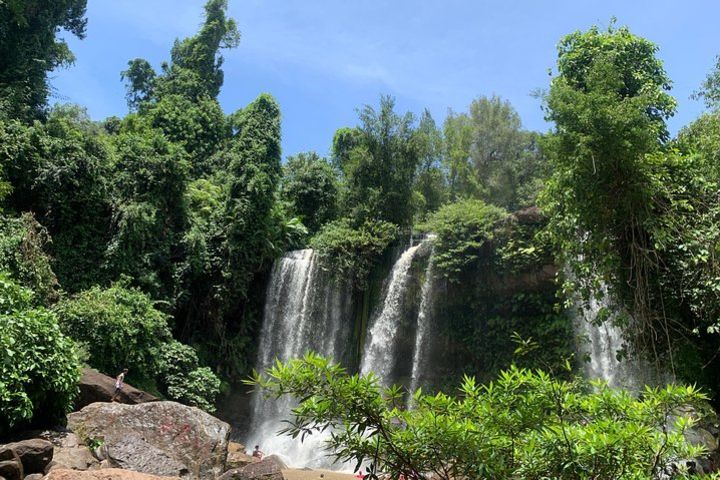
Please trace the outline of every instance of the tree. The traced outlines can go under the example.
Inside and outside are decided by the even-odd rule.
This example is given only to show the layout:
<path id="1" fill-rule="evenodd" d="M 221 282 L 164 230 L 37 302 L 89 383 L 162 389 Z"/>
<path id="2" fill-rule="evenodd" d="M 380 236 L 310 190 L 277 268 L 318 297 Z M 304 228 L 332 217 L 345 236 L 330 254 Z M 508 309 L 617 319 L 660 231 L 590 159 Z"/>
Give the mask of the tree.
<path id="1" fill-rule="evenodd" d="M 60 0 L 49 2 L 38 0 L 8 0 L 0 3 L 0 86 L 0 97 L 5 100 L 0 102 L 0 117 L 4 116 L 26 120 L 41 116 L 46 105 L 49 92 L 49 86 L 46 77 L 47 73 L 59 67 L 70 64 L 74 61 L 74 57 L 65 41 L 57 38 L 57 34 L 63 29 L 80 38 L 84 38 L 87 20 L 85 18 L 87 0 Z"/>
<path id="2" fill-rule="evenodd" d="M 308 152 L 289 157 L 283 168 L 283 176 L 280 183 L 280 198 L 287 203 L 290 216 L 298 217 L 308 229 L 310 234 L 314 234 L 325 224 L 335 218 L 337 214 L 338 190 L 337 172 L 326 160 L 320 157 L 314 152 Z"/>
<path id="3" fill-rule="evenodd" d="M 450 173 L 451 193 L 452 198 L 465 197 L 474 197 L 510 210 L 532 205 L 539 187 L 539 180 L 543 174 L 543 159 L 538 150 L 536 134 L 523 130 L 519 115 L 509 102 L 497 96 L 476 98 L 470 105 L 468 113 L 456 114 L 450 113 L 445 124 L 445 134 L 447 139 L 446 168 Z"/>
<path id="4" fill-rule="evenodd" d="M 418 479 L 435 478 L 447 480 L 460 478 L 485 479 L 511 478 L 654 479 L 681 458 L 692 458 L 702 453 L 702 448 L 689 446 L 683 434 L 694 422 L 689 418 L 671 413 L 704 400 L 705 396 L 692 387 L 670 386 L 660 389 L 647 388 L 639 400 L 625 391 L 611 389 L 602 383 L 595 383 L 592 389 L 584 380 L 560 381 L 543 372 L 510 367 L 487 385 L 479 385 L 470 377 L 465 378 L 456 397 L 440 393 L 431 397 L 415 391 L 412 409 L 404 409 L 404 393 L 400 387 L 382 388 L 376 375 L 350 375 L 341 367 L 311 353 L 302 358 L 278 364 L 262 376 L 256 375 L 249 383 L 261 388 L 272 398 L 287 395 L 300 401 L 283 433 L 300 438 L 329 429 L 331 433 L 326 446 L 329 455 L 342 462 L 352 462 L 356 470 L 365 463 L 371 479 L 387 475 Z"/>
<path id="5" fill-rule="evenodd" d="M 89 365 L 109 375 L 115 375 L 121 368 L 129 368 L 132 372 L 135 385 L 156 391 L 155 382 L 161 353 L 171 339 L 167 315 L 157 309 L 149 297 L 138 289 L 128 287 L 126 283 L 117 283 L 106 289 L 95 286 L 72 297 L 64 299 L 55 306 L 54 310 L 58 317 L 61 330 L 67 335 L 83 345 L 88 356 L 87 361 Z"/>
<path id="6" fill-rule="evenodd" d="M 626 28 L 615 28 L 612 24 L 605 32 L 594 27 L 586 32 L 575 32 L 563 38 L 558 47 L 558 75 L 553 78 L 546 102 L 547 119 L 555 123 L 555 132 L 543 143 L 554 171 L 543 195 L 543 207 L 551 216 L 551 228 L 567 262 L 575 267 L 576 278 L 582 280 L 586 293 L 599 280 L 605 281 L 626 304 L 644 338 L 652 343 L 670 336 L 656 289 L 658 260 L 649 228 L 655 211 L 663 206 L 663 174 L 669 165 L 663 155 L 656 155 L 668 138 L 665 120 L 674 113 L 675 101 L 668 93 L 670 82 L 656 53 L 657 47 L 649 41 L 634 35 Z"/>
<path id="7" fill-rule="evenodd" d="M 137 58 L 128 62 L 128 69 L 121 73 L 121 80 L 127 80 L 126 91 L 126 99 L 130 110 L 135 111 L 142 105 L 151 100 L 154 96 L 155 82 L 157 74 L 148 61 L 140 58 Z"/>
<path id="8" fill-rule="evenodd" d="M 181 256 L 179 243 L 187 223 L 185 197 L 189 173 L 189 165 L 184 150 L 169 141 L 157 130 L 148 129 L 138 132 L 122 133 L 112 138 L 116 151 L 112 173 L 113 193 L 112 236 L 107 245 L 106 268 L 115 279 L 121 274 L 130 275 L 136 283 L 154 298 L 172 300 L 175 290 L 175 265 Z"/>
<path id="9" fill-rule="evenodd" d="M 92 122 L 82 108 L 70 104 L 52 108 L 45 124 L 37 122 L 30 126 L 14 121 L 0 123 L 0 159 L 13 189 L 6 202 L 16 212 L 32 211 L 38 220 L 49 232 L 52 242 L 48 242 L 48 253 L 55 259 L 53 267 L 62 286 L 69 291 L 77 291 L 103 279 L 98 265 L 102 265 L 107 244 L 111 210 L 109 183 L 110 179 L 112 148 L 100 127 Z"/>
<path id="10" fill-rule="evenodd" d="M 416 137 L 420 159 L 415 181 L 415 191 L 417 196 L 416 209 L 420 220 L 424 220 L 427 215 L 437 210 L 445 201 L 447 195 L 445 178 L 442 166 L 442 156 L 443 142 L 442 133 L 437 127 L 429 111 L 425 110 L 422 115 L 418 126 Z"/>
<path id="11" fill-rule="evenodd" d="M 368 220 L 377 220 L 386 221 L 402 227 L 408 227 L 412 222 L 413 213 L 412 192 L 416 172 L 420 159 L 415 139 L 414 116 L 410 113 L 401 116 L 394 112 L 395 101 L 392 97 L 382 96 L 379 111 L 367 105 L 359 112 L 361 125 L 357 129 L 356 133 L 336 135 L 336 157 L 348 157 L 342 161 L 346 188 L 344 199 L 344 209 L 359 225 Z"/>

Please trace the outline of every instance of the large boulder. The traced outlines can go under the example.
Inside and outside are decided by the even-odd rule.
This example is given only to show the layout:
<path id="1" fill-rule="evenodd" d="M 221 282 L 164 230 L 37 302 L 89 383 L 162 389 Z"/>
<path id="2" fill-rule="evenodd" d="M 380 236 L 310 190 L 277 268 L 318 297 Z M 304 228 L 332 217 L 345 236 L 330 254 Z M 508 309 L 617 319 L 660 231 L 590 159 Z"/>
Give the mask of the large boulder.
<path id="1" fill-rule="evenodd" d="M 37 473 L 44 473 L 47 465 L 53 460 L 54 448 L 52 443 L 46 440 L 36 438 L 8 444 L 5 447 L 13 450 L 17 455 L 22 463 L 25 476 L 26 475 Z"/>
<path id="2" fill-rule="evenodd" d="M 271 455 L 257 462 L 252 463 L 243 467 L 230 470 L 224 473 L 218 480 L 285 480 L 282 471 L 288 467 L 277 456 Z"/>
<path id="3" fill-rule="evenodd" d="M 96 402 L 109 402 L 114 394 L 115 388 L 115 379 L 90 368 L 84 368 L 79 384 L 79 388 L 80 392 L 75 404 L 77 410 Z M 159 399 L 148 393 L 137 389 L 126 383 L 116 400 L 121 403 L 132 404 L 137 404 L 158 401 Z"/>
<path id="4" fill-rule="evenodd" d="M 67 469 L 59 469 L 53 470 L 46 476 L 44 480 L 179 480 L 178 477 L 164 477 L 143 473 L 119 469 L 111 468 L 107 469 L 90 471 L 78 471 Z"/>
<path id="5" fill-rule="evenodd" d="M 115 403 L 97 403 L 87 406 L 80 411 L 68 415 L 68 427 L 87 441 L 102 443 L 106 459 L 110 465 L 149 474 L 204 479 L 212 479 L 224 473 L 230 426 L 199 409 L 172 402 L 163 401 L 133 405 Z"/>

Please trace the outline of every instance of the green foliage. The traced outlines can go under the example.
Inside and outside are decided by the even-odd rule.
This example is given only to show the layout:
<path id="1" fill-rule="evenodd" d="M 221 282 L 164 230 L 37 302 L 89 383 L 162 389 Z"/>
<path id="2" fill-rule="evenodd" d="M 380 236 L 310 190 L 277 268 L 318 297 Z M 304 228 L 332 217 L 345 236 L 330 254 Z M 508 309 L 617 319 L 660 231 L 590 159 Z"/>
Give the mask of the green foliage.
<path id="1" fill-rule="evenodd" d="M 403 227 L 409 226 L 413 216 L 412 190 L 418 165 L 420 161 L 418 146 L 415 140 L 414 116 L 410 113 L 400 116 L 394 111 L 395 101 L 392 97 L 382 96 L 379 111 L 368 105 L 359 111 L 361 125 L 353 131 L 344 131 L 336 133 L 334 150 L 337 158 L 335 162 L 342 166 L 345 183 L 342 207 L 358 226 L 367 220 L 381 220 Z"/>
<path id="2" fill-rule="evenodd" d="M 87 0 L 60 0 L 49 2 L 38 0 L 7 0 L 0 3 L 0 85 L 0 117 L 28 120 L 40 116 L 45 108 L 50 89 L 47 79 L 47 73 L 59 67 L 70 64 L 75 60 L 65 40 L 57 38 L 62 29 L 80 38 L 84 38 L 87 21 L 85 17 Z"/>
<path id="3" fill-rule="evenodd" d="M 716 63 L 712 71 L 708 75 L 702 84 L 700 89 L 692 96 L 697 99 L 703 99 L 707 107 L 717 111 L 720 107 L 720 55 L 716 59 Z"/>
<path id="4" fill-rule="evenodd" d="M 465 200 L 444 206 L 431 216 L 424 228 L 436 234 L 434 257 L 439 272 L 451 281 L 458 281 L 461 274 L 478 265 L 479 261 L 493 237 L 495 229 L 500 221 L 508 215 L 500 208 L 486 204 L 480 200 Z"/>
<path id="5" fill-rule="evenodd" d="M 538 134 L 523 131 L 519 115 L 508 101 L 503 101 L 499 96 L 476 98 L 470 105 L 468 113 L 455 114 L 451 111 L 444 125 L 445 145 L 444 167 L 447 172 L 451 198 L 479 198 L 489 203 L 511 210 L 532 205 L 539 190 L 545 173 L 545 159 L 540 155 L 538 147 Z"/>
<path id="6" fill-rule="evenodd" d="M 443 143 L 442 133 L 437 127 L 429 111 L 425 110 L 420 120 L 415 138 L 420 157 L 415 183 L 415 208 L 417 217 L 422 221 L 426 219 L 427 215 L 435 211 L 445 202 L 447 195 L 445 177 L 441 166 Z"/>
<path id="7" fill-rule="evenodd" d="M 138 289 L 129 288 L 121 283 L 117 283 L 108 288 L 93 287 L 57 304 L 54 309 L 59 318 L 62 331 L 85 346 L 89 355 L 88 362 L 91 366 L 107 374 L 114 375 L 123 368 L 128 368 L 133 376 L 133 383 L 139 386 L 152 387 L 162 350 L 171 338 L 167 322 L 167 315 L 157 310 L 152 301 Z"/>
<path id="8" fill-rule="evenodd" d="M 149 130 L 141 132 L 122 133 L 112 138 L 116 153 L 113 168 L 113 208 L 112 237 L 107 245 L 106 268 L 115 275 L 124 274 L 129 276 L 148 293 L 155 298 L 171 299 L 175 290 L 175 261 L 179 254 L 179 242 L 186 224 L 185 192 L 188 180 L 189 166 L 184 150 L 168 141 L 158 131 Z"/>
<path id="9" fill-rule="evenodd" d="M 310 234 L 314 234 L 325 224 L 337 217 L 338 187 L 337 173 L 329 163 L 314 152 L 308 152 L 289 157 L 283 168 L 283 175 L 280 186 L 280 198 L 288 205 L 289 215 L 293 217 L 298 217 L 308 229 Z"/>
<path id="10" fill-rule="evenodd" d="M 324 265 L 328 266 L 339 277 L 349 280 L 351 284 L 360 289 L 367 287 L 367 281 L 370 273 L 388 247 L 397 237 L 398 230 L 396 226 L 388 222 L 380 221 L 374 222 L 368 221 L 357 228 L 353 227 L 348 219 L 339 219 L 324 226 L 311 242 L 311 246 L 316 250 Z"/>
<path id="11" fill-rule="evenodd" d="M 566 262 L 582 285 L 581 292 L 598 291 L 597 282 L 606 281 L 615 296 L 621 298 L 634 318 L 638 334 L 651 342 L 667 337 L 667 325 L 662 307 L 662 299 L 655 295 L 658 261 L 650 230 L 654 210 L 662 207 L 663 172 L 668 168 L 665 156 L 652 154 L 659 151 L 668 137 L 665 120 L 674 113 L 675 101 L 667 92 L 670 82 L 656 53 L 657 47 L 649 41 L 634 35 L 626 28 L 616 28 L 611 25 L 606 32 L 593 27 L 586 32 L 576 32 L 563 38 L 558 48 L 558 75 L 554 77 L 546 100 L 547 118 L 555 123 L 556 131 L 543 142 L 554 171 L 542 196 L 542 206 L 551 218 L 550 230 Z"/>
<path id="12" fill-rule="evenodd" d="M 0 123 L 0 161 L 14 190 L 6 201 L 14 211 L 33 211 L 37 219 L 49 232 L 53 240 L 48 246 L 50 255 L 56 260 L 53 267 L 63 287 L 70 291 L 77 291 L 103 279 L 97 266 L 102 264 L 110 224 L 110 205 L 109 190 L 111 149 L 100 127 L 92 123 L 82 108 L 66 105 L 53 108 L 46 123 L 27 126 L 15 121 Z"/>
<path id="13" fill-rule="evenodd" d="M 158 364 L 158 371 L 160 380 L 170 399 L 176 400 L 187 405 L 195 406 L 211 413 L 215 410 L 214 403 L 220 388 L 220 381 L 208 367 L 199 367 L 197 355 L 193 348 L 176 341 L 172 341 L 162 349 Z"/>
<path id="14" fill-rule="evenodd" d="M 35 292 L 42 303 L 47 304 L 56 297 L 58 284 L 57 280 L 50 264 L 51 260 L 46 251 L 46 247 L 50 240 L 46 230 L 39 224 L 31 214 L 26 213 L 17 218 L 0 215 L 0 271 L 8 272 L 23 286 Z"/>
<path id="15" fill-rule="evenodd" d="M 597 382 L 591 389 L 583 380 L 561 381 L 543 372 L 510 367 L 491 383 L 480 385 L 466 376 L 456 397 L 440 393 L 430 397 L 419 391 L 413 394 L 414 409 L 404 410 L 402 388 L 396 387 L 382 388 L 376 376 L 348 375 L 343 368 L 313 354 L 308 354 L 304 358 L 276 364 L 264 377 L 256 376 L 249 383 L 259 386 L 270 396 L 290 395 L 301 402 L 292 411 L 292 419 L 283 432 L 294 437 L 307 435 L 330 428 L 332 432 L 326 446 L 330 455 L 341 461 L 351 461 L 358 466 L 368 461 L 370 478 L 379 478 L 382 474 L 403 475 L 408 478 L 433 475 L 438 479 L 557 478 L 591 479 L 595 478 L 654 479 L 677 459 L 690 458 L 703 453 L 701 448 L 689 446 L 682 434 L 694 421 L 677 413 L 682 407 L 700 402 L 706 397 L 692 387 L 674 386 L 658 389 L 647 388 L 639 398 Z"/>
<path id="16" fill-rule="evenodd" d="M 77 383 L 80 371 L 74 343 L 60 331 L 56 314 L 44 308 L 33 306 L 33 293 L 17 284 L 5 274 L 0 274 L 0 367 L 0 435 L 4 435 L 15 429 L 33 422 L 56 421 L 71 409 L 77 390 Z"/>

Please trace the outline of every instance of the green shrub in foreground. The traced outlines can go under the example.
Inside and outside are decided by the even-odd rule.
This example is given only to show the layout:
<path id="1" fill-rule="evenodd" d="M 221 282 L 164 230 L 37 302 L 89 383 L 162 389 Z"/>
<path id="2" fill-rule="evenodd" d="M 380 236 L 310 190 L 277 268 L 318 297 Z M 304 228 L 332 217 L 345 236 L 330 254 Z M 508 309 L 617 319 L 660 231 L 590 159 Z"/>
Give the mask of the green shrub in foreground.
<path id="1" fill-rule="evenodd" d="M 60 331 L 56 314 L 42 307 L 32 307 L 33 295 L 31 291 L 21 287 L 4 274 L 0 274 L 0 436 L 18 427 L 35 422 L 59 420 L 71 407 L 76 394 L 79 375 L 79 366 L 74 343 Z"/>
<path id="2" fill-rule="evenodd" d="M 677 460 L 696 457 L 704 452 L 687 444 L 683 432 L 694 422 L 679 414 L 683 407 L 703 401 L 705 396 L 692 387 L 678 386 L 645 390 L 640 398 L 600 383 L 589 385 L 585 380 L 561 381 L 543 372 L 512 368 L 500 373 L 495 381 L 481 386 L 467 376 L 455 397 L 442 393 L 429 397 L 418 391 L 412 397 L 413 409 L 406 409 L 403 389 L 399 387 L 382 388 L 376 375 L 350 375 L 341 367 L 313 354 L 278 365 L 264 375 L 247 382 L 259 386 L 270 396 L 290 395 L 300 400 L 284 433 L 296 437 L 331 428 L 332 434 L 326 449 L 339 460 L 367 465 L 372 479 L 386 473 L 396 476 L 403 473 L 406 478 L 480 479 L 653 479 Z"/>

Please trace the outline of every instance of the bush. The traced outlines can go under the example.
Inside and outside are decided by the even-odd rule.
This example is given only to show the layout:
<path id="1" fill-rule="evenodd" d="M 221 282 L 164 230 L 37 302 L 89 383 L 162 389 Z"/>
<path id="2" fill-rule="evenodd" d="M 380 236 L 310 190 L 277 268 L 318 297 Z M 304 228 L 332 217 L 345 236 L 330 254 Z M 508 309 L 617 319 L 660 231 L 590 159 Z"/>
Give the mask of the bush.
<path id="1" fill-rule="evenodd" d="M 88 363 L 102 372 L 113 375 L 123 368 L 128 368 L 134 385 L 152 389 L 161 351 L 172 337 L 167 323 L 167 315 L 156 309 L 149 297 L 137 289 L 131 288 L 122 283 L 117 283 L 106 290 L 96 286 L 78 294 L 72 298 L 61 301 L 55 308 L 60 320 L 62 330 L 76 340 L 85 344 L 89 356 Z"/>
<path id="2" fill-rule="evenodd" d="M 259 385 L 271 396 L 290 395 L 300 400 L 299 406 L 292 410 L 293 419 L 283 433 L 294 436 L 310 434 L 330 428 L 333 432 L 325 446 L 338 460 L 352 462 L 358 467 L 365 462 L 373 480 L 387 473 L 394 478 L 402 474 L 407 478 L 470 479 L 656 479 L 679 459 L 696 457 L 702 453 L 702 448 L 689 446 L 683 432 L 694 422 L 678 413 L 684 407 L 702 402 L 706 397 L 692 387 L 671 386 L 661 389 L 647 388 L 639 399 L 601 383 L 589 385 L 584 380 L 564 381 L 554 379 L 546 373 L 511 367 L 486 386 L 466 376 L 457 398 L 441 393 L 429 397 L 417 391 L 413 397 L 414 408 L 405 410 L 404 391 L 398 387 L 382 388 L 376 375 L 348 375 L 343 368 L 313 354 L 276 366 L 263 377 L 257 377 L 249 383 Z"/>
<path id="3" fill-rule="evenodd" d="M 0 435 L 6 434 L 11 430 L 26 424 L 57 420 L 70 410 L 77 391 L 77 383 L 79 376 L 79 364 L 73 342 L 61 332 L 56 315 L 44 307 L 32 307 L 33 293 L 17 284 L 5 274 L 0 274 L 0 369 Z"/>
<path id="4" fill-rule="evenodd" d="M 352 281 L 357 287 L 364 288 L 371 270 L 386 249 L 397 236 L 397 226 L 384 221 L 367 221 L 358 228 L 354 228 L 348 219 L 340 219 L 326 225 L 311 241 L 311 246 L 316 249 L 323 263 L 331 268 L 334 274 L 344 277 Z"/>
<path id="5" fill-rule="evenodd" d="M 508 214 L 502 209 L 485 203 L 479 200 L 464 200 L 444 206 L 434 214 L 423 228 L 434 232 L 437 236 L 435 243 L 435 264 L 439 272 L 452 281 L 458 281 L 461 274 L 477 264 L 483 253 L 483 248 L 494 237 L 494 230 L 497 225 Z"/>
<path id="6" fill-rule="evenodd" d="M 7 271 L 24 286 L 32 290 L 42 303 L 47 303 L 56 297 L 58 284 L 50 263 L 50 258 L 44 249 L 50 241 L 47 231 L 37 222 L 32 214 L 25 213 L 19 217 L 11 217 L 0 214 L 0 271 Z"/>
<path id="7" fill-rule="evenodd" d="M 199 367 L 198 357 L 194 349 L 174 340 L 163 348 L 159 363 L 159 374 L 160 382 L 170 398 L 185 404 L 198 407 L 212 413 L 215 409 L 214 403 L 220 388 L 220 380 L 208 367 Z"/>

